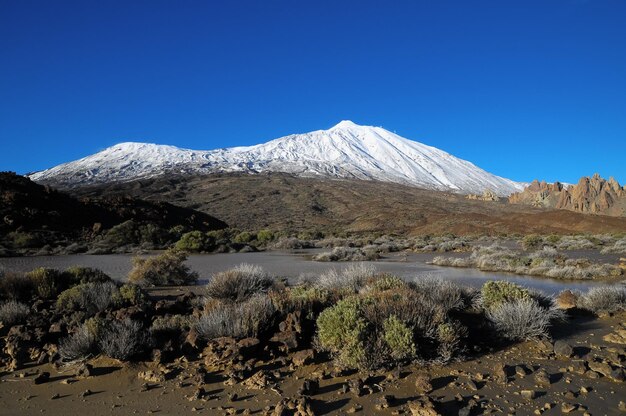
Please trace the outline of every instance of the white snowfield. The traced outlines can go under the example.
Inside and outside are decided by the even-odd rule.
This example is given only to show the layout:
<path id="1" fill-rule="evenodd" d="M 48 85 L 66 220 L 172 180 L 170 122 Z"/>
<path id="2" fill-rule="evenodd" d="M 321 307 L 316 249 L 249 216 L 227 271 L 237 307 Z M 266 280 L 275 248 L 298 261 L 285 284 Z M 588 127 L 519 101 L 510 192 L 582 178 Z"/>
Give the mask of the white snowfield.
<path id="1" fill-rule="evenodd" d="M 525 184 L 493 175 L 469 162 L 455 157 L 439 149 L 406 139 L 380 127 L 361 126 L 349 121 L 342 121 L 330 129 L 286 136 L 259 145 L 203 151 L 183 149 L 172 146 L 130 142 L 118 144 L 93 155 L 29 175 L 33 181 L 57 184 L 68 187 L 123 181 L 152 177 L 166 173 L 189 174 L 204 174 L 220 172 L 281 172 L 310 177 L 351 178 L 401 183 L 422 188 L 450 191 L 460 193 L 481 193 L 487 189 L 502 197 L 524 189 Z"/>

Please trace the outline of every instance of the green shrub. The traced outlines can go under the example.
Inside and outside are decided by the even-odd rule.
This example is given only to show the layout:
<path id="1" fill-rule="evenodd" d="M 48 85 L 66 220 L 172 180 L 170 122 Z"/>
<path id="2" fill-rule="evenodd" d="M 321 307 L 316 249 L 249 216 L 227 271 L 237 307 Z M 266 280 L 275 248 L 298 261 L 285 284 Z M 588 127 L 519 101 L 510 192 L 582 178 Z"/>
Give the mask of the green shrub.
<path id="1" fill-rule="evenodd" d="M 121 247 L 127 245 L 137 244 L 141 242 L 141 238 L 138 225 L 134 220 L 128 220 L 120 224 L 114 226 L 105 233 L 104 240 L 104 244 L 111 247 Z"/>
<path id="2" fill-rule="evenodd" d="M 483 307 L 488 310 L 507 302 L 525 299 L 531 299 L 531 294 L 527 289 L 513 283 L 505 281 L 489 281 L 482 286 L 481 293 L 481 299 Z"/>
<path id="3" fill-rule="evenodd" d="M 543 239 L 541 236 L 532 234 L 525 236 L 522 240 L 522 246 L 524 250 L 527 250 L 540 248 L 543 243 Z"/>
<path id="4" fill-rule="evenodd" d="M 266 244 L 274 240 L 275 236 L 273 232 L 269 230 L 262 230 L 257 233 L 257 234 L 256 238 L 258 242 L 262 244 Z"/>
<path id="5" fill-rule="evenodd" d="M 233 239 L 234 242 L 239 243 L 245 244 L 249 243 L 255 239 L 256 237 L 255 235 L 249 232 L 244 231 L 236 235 Z"/>
<path id="6" fill-rule="evenodd" d="M 122 285 L 119 289 L 120 295 L 123 303 L 130 305 L 141 305 L 145 303 L 147 299 L 147 296 L 140 286 L 130 283 Z"/>
<path id="7" fill-rule="evenodd" d="M 155 318 L 150 328 L 150 331 L 155 334 L 164 333 L 181 333 L 183 330 L 191 328 L 193 324 L 193 320 L 191 316 L 176 314 L 177 315 L 160 316 Z"/>
<path id="8" fill-rule="evenodd" d="M 80 310 L 84 311 L 90 316 L 105 310 L 110 307 L 119 307 L 122 303 L 122 299 L 118 287 L 112 282 L 106 282 L 104 283 L 85 283 L 74 286 L 62 292 L 58 297 L 56 303 L 57 309 L 62 311 L 71 312 Z"/>
<path id="9" fill-rule="evenodd" d="M 561 236 L 552 234 L 554 235 L 549 235 L 546 239 L 547 242 L 554 245 L 558 244 L 561 240 Z"/>
<path id="10" fill-rule="evenodd" d="M 147 258 L 135 257 L 133 260 L 133 268 L 129 274 L 129 281 L 134 284 L 157 286 L 182 285 L 195 284 L 198 278 L 198 274 L 190 270 L 183 262 L 188 258 L 185 252 L 170 249 L 157 256 Z"/>
<path id="11" fill-rule="evenodd" d="M 62 278 L 64 281 L 64 287 L 68 287 L 79 284 L 90 283 L 101 283 L 108 282 L 112 280 L 108 275 L 101 270 L 89 267 L 78 266 L 74 266 L 64 270 Z"/>
<path id="12" fill-rule="evenodd" d="M 402 279 L 396 276 L 388 274 L 378 275 L 374 277 L 367 283 L 366 287 L 372 290 L 377 291 L 384 291 L 404 287 L 407 283 Z"/>
<path id="13" fill-rule="evenodd" d="M 16 231 L 9 234 L 10 238 L 11 236 L 13 241 L 13 246 L 18 249 L 25 248 L 30 248 L 39 247 L 43 245 L 43 241 L 37 234 L 26 232 L 20 232 Z"/>
<path id="14" fill-rule="evenodd" d="M 201 252 L 212 251 L 215 247 L 215 238 L 211 237 L 204 233 L 196 230 L 183 234 L 174 246 L 178 250 L 190 252 Z"/>
<path id="15" fill-rule="evenodd" d="M 365 339 L 367 335 L 368 324 L 363 315 L 360 298 L 355 297 L 352 297 L 339 301 L 336 305 L 325 310 L 320 314 L 317 320 L 318 333 L 317 334 L 319 343 L 322 348 L 332 353 L 340 364 L 350 367 L 361 367 L 366 362 L 367 356 L 365 344 Z"/>
<path id="16" fill-rule="evenodd" d="M 55 269 L 39 267 L 26 274 L 26 277 L 32 281 L 35 292 L 40 298 L 47 299 L 52 299 L 58 294 L 61 277 L 61 272 Z"/>
<path id="17" fill-rule="evenodd" d="M 383 327 L 384 331 L 384 339 L 391 351 L 391 355 L 394 359 L 399 360 L 412 359 L 416 354 L 416 347 L 413 341 L 413 330 L 400 320 L 394 315 L 391 315 L 384 323 Z"/>

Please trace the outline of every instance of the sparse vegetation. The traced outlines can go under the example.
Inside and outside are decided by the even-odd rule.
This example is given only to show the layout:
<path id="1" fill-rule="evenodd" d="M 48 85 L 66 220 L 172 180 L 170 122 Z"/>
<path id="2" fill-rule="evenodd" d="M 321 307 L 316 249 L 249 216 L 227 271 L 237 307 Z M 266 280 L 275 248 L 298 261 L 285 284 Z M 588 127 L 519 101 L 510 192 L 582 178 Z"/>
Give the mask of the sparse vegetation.
<path id="1" fill-rule="evenodd" d="M 149 344 L 149 340 L 148 335 L 141 323 L 130 319 L 123 320 L 114 320 L 109 322 L 105 327 L 98 338 L 98 346 L 101 351 L 109 357 L 121 360 L 127 360 L 143 352 Z"/>
<path id="2" fill-rule="evenodd" d="M 72 334 L 60 341 L 58 351 L 62 360 L 67 361 L 72 361 L 86 358 L 94 352 L 96 341 L 94 334 L 86 324 L 83 324 Z"/>
<path id="3" fill-rule="evenodd" d="M 0 304 L 0 322 L 6 326 L 10 326 L 24 322 L 30 311 L 29 307 L 25 304 L 15 301 L 11 300 Z"/>
<path id="4" fill-rule="evenodd" d="M 313 260 L 318 261 L 371 261 L 379 259 L 380 256 L 376 250 L 376 247 L 365 249 L 349 247 L 336 247 L 330 252 L 321 253 L 313 257 Z"/>
<path id="5" fill-rule="evenodd" d="M 563 314 L 559 310 L 552 308 L 544 308 L 536 300 L 521 297 L 513 300 L 509 300 L 491 307 L 487 312 L 487 316 L 493 323 L 499 334 L 503 337 L 507 339 L 518 341 L 549 337 L 549 329 L 555 320 L 563 318 Z"/>
<path id="6" fill-rule="evenodd" d="M 596 314 L 605 313 L 611 313 L 626 310 L 626 286 L 618 285 L 620 286 L 609 286 L 592 288 L 585 294 L 581 296 L 578 300 L 577 306 L 590 311 Z"/>
<path id="7" fill-rule="evenodd" d="M 146 286 L 170 286 L 194 284 L 198 278 L 197 273 L 193 272 L 184 263 L 188 256 L 185 252 L 170 249 L 159 255 L 147 258 L 135 257 L 133 260 L 133 268 L 129 274 L 129 282 Z"/>
<path id="8" fill-rule="evenodd" d="M 117 307 L 121 305 L 122 301 L 122 297 L 116 284 L 112 282 L 105 282 L 103 283 L 85 283 L 79 284 L 64 291 L 58 296 L 56 303 L 57 309 L 67 312 L 80 311 L 85 311 L 89 317 L 110 307 Z"/>
<path id="9" fill-rule="evenodd" d="M 519 274 L 543 276 L 558 279 L 587 280 L 601 278 L 612 278 L 620 276 L 623 272 L 620 267 L 610 264 L 596 264 L 584 259 L 570 259 L 550 247 L 544 247 L 540 250 L 528 254 L 493 245 L 493 246 L 475 248 L 470 257 L 462 258 L 453 258 L 440 256 L 433 259 L 433 264 L 442 266 L 463 267 L 473 267 L 485 271 L 507 272 Z"/>
<path id="10" fill-rule="evenodd" d="M 241 302 L 246 300 L 255 294 L 265 292 L 271 287 L 274 281 L 261 267 L 247 264 L 242 264 L 234 268 L 220 273 L 216 273 L 206 287 L 206 292 L 208 297 L 224 301 Z"/>
<path id="11" fill-rule="evenodd" d="M 364 286 L 368 280 L 374 277 L 377 273 L 374 267 L 360 263 L 358 264 L 353 264 L 339 271 L 335 269 L 331 269 L 321 274 L 316 282 L 316 286 L 330 290 L 347 290 L 352 292 L 356 292 Z"/>
<path id="12" fill-rule="evenodd" d="M 202 314 L 197 323 L 196 330 L 201 337 L 207 340 L 225 336 L 238 338 L 253 337 L 258 337 L 269 330 L 272 325 L 275 312 L 275 308 L 270 298 L 264 294 L 259 294 L 249 298 L 242 302 L 238 303 L 229 303 L 219 302 L 213 305 L 206 311 Z"/>

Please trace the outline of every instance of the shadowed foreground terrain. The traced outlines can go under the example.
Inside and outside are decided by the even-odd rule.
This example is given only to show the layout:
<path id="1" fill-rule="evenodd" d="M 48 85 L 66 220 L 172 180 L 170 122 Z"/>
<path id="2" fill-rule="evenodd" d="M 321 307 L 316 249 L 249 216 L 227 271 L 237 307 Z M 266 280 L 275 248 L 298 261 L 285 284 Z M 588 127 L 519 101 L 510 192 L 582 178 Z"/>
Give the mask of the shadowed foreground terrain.
<path id="1" fill-rule="evenodd" d="M 469 200 L 461 195 L 425 190 L 397 184 L 358 180 L 335 180 L 293 177 L 285 174 L 244 175 L 240 174 L 220 174 L 194 177 L 164 177 L 96 187 L 71 189 L 74 194 L 92 196 L 125 194 L 149 200 L 166 201 L 214 215 L 234 227 L 247 230 L 256 230 L 267 228 L 284 231 L 367 232 L 421 234 L 455 233 L 460 235 L 479 234 L 542 233 L 613 233 L 626 232 L 626 219 L 576 213 L 563 210 L 544 209 L 498 202 Z"/>

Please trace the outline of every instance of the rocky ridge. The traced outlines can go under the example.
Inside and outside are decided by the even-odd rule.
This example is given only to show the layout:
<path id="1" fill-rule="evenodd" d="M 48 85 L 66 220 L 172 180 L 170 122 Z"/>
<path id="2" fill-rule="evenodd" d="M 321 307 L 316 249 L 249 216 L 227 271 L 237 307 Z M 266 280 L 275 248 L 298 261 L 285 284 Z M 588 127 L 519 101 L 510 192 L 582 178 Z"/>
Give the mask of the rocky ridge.
<path id="1" fill-rule="evenodd" d="M 591 177 L 582 177 L 576 185 L 566 186 L 559 182 L 549 183 L 542 181 L 535 180 L 521 192 L 512 194 L 509 198 L 509 203 L 529 205 L 537 207 L 563 209 L 584 213 L 614 216 L 626 216 L 626 188 L 621 185 L 612 177 L 607 181 L 596 173 Z"/>

